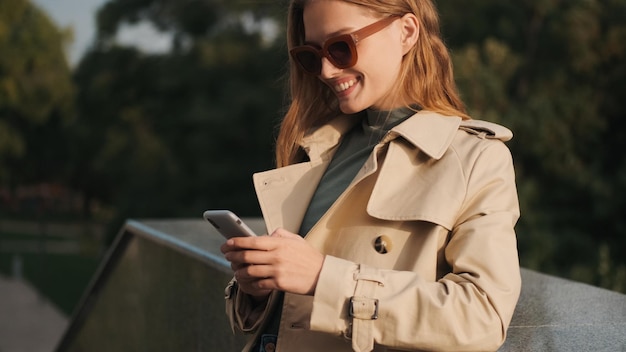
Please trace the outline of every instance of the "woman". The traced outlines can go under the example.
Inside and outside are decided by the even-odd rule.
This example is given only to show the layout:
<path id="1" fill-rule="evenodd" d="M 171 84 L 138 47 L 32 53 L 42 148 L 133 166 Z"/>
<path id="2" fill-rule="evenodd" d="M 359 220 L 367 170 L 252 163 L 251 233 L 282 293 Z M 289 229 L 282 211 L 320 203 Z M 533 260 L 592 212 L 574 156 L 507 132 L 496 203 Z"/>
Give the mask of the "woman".
<path id="1" fill-rule="evenodd" d="M 251 334 L 245 351 L 292 351 L 495 350 L 502 344 L 519 295 L 520 277 L 514 228 L 519 212 L 511 154 L 502 142 L 511 138 L 511 132 L 502 126 L 469 119 L 454 84 L 450 59 L 440 37 L 437 12 L 430 0 L 293 0 L 288 13 L 288 45 L 290 50 L 291 104 L 281 126 L 276 149 L 277 169 L 253 175 L 254 181 L 269 236 L 230 239 L 221 247 L 236 276 L 226 289 L 227 311 L 234 329 Z"/>

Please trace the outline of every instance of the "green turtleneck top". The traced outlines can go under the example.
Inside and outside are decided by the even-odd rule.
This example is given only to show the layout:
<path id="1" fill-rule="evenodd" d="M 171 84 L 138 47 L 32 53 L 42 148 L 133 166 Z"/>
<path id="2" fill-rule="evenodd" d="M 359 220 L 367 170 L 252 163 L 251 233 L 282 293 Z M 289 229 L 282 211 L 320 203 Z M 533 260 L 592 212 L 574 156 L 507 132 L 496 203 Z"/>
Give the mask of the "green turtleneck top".
<path id="1" fill-rule="evenodd" d="M 344 136 L 338 149 L 323 176 L 315 192 L 305 215 L 299 232 L 301 236 L 305 236 L 342 193 L 352 181 L 370 154 L 374 147 L 390 129 L 414 114 L 414 111 L 408 108 L 399 108 L 391 111 L 382 111 L 367 109 L 361 123 L 356 125 Z"/>

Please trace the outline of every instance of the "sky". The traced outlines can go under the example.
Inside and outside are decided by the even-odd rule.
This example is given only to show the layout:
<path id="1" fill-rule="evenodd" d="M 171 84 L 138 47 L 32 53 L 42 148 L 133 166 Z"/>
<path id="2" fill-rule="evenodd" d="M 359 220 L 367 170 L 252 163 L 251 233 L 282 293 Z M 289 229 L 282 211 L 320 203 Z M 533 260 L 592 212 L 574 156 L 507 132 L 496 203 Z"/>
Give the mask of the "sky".
<path id="1" fill-rule="evenodd" d="M 67 54 L 70 65 L 74 66 L 80 59 L 93 40 L 95 35 L 95 16 L 98 9 L 108 0 L 30 0 L 35 4 L 46 12 L 55 23 L 60 28 L 72 27 L 75 39 L 67 48 Z M 147 23 L 141 23 L 135 26 L 125 26 L 121 28 L 116 39 L 120 44 L 137 46 L 142 50 L 148 52 L 162 52 L 168 50 L 171 42 L 168 35 L 160 33 Z"/>

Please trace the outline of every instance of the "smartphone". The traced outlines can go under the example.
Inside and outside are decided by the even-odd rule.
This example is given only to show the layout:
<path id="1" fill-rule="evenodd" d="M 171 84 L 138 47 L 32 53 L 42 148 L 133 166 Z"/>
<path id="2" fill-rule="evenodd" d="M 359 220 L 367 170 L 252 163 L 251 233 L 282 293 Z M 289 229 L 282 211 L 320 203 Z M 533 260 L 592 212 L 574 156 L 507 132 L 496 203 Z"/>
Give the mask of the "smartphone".
<path id="1" fill-rule="evenodd" d="M 204 212 L 203 217 L 215 227 L 217 231 L 221 233 L 226 238 L 238 237 L 257 236 L 239 217 L 229 210 L 208 210 Z"/>

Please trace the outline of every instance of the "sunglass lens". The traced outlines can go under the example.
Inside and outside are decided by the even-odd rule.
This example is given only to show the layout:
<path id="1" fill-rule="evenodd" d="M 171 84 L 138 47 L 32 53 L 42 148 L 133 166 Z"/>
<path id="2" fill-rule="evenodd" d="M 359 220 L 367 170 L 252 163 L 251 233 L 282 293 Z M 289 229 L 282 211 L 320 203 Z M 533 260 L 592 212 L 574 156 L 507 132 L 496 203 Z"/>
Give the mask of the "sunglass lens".
<path id="1" fill-rule="evenodd" d="M 318 73 L 321 68 L 321 58 L 315 52 L 311 51 L 301 51 L 296 54 L 296 58 L 299 62 L 302 67 L 307 71 L 313 73 Z"/>
<path id="2" fill-rule="evenodd" d="M 342 40 L 343 41 L 338 41 L 331 44 L 328 48 L 328 52 L 329 54 L 335 62 L 336 66 L 342 68 L 346 68 L 351 65 L 352 59 L 352 52 L 350 47 L 347 42 Z"/>

